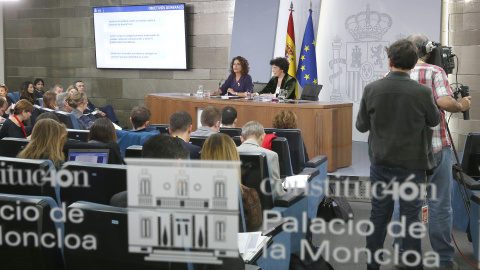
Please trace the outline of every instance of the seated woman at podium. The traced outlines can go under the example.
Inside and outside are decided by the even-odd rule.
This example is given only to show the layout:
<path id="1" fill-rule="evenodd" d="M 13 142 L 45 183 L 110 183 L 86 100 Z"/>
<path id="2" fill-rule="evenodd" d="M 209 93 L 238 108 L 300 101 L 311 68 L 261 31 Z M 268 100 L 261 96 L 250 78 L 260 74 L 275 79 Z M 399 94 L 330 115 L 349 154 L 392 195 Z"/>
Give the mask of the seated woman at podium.
<path id="1" fill-rule="evenodd" d="M 230 75 L 221 87 L 212 93 L 212 95 L 224 95 L 228 93 L 230 95 L 234 95 L 238 96 L 245 97 L 247 92 L 253 92 L 253 84 L 251 76 L 248 74 L 249 70 L 249 65 L 247 60 L 240 56 L 236 56 L 238 57 L 233 58 L 230 67 Z"/>
<path id="2" fill-rule="evenodd" d="M 285 98 L 290 99 L 295 99 L 295 91 L 296 79 L 288 74 L 289 64 L 288 60 L 283 57 L 279 57 L 270 61 L 270 65 L 272 65 L 273 76 L 267 84 L 264 89 L 257 94 L 262 94 L 269 95 L 275 97 L 280 93 L 280 90 L 286 90 Z"/>

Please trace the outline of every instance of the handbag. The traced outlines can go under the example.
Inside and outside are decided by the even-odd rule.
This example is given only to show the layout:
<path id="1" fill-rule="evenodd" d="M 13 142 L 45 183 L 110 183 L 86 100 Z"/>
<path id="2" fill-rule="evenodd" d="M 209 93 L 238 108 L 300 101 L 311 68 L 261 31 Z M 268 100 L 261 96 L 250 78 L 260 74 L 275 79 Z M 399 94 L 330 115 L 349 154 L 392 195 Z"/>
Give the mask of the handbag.
<path id="1" fill-rule="evenodd" d="M 258 194 L 256 190 L 252 188 L 249 188 L 241 184 L 242 192 L 242 203 L 243 205 L 245 222 L 248 232 L 257 231 L 261 227 L 263 219 L 261 202 Z"/>
<path id="2" fill-rule="evenodd" d="M 318 206 L 317 217 L 323 218 L 324 220 L 328 222 L 335 218 L 343 219 L 346 223 L 349 219 L 353 219 L 354 214 L 352 209 L 349 204 L 346 198 L 342 196 L 328 196 L 330 197 L 325 196 Z"/>

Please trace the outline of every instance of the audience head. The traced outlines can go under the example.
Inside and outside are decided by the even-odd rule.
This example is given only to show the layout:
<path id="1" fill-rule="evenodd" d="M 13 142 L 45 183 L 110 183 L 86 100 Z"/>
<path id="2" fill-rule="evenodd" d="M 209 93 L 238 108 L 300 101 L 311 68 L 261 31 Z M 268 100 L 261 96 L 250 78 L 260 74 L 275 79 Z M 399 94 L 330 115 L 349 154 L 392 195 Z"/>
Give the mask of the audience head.
<path id="1" fill-rule="evenodd" d="M 130 120 L 130 121 L 133 125 L 133 128 L 136 130 L 143 128 L 144 128 L 149 125 L 149 121 L 151 114 L 150 110 L 144 107 L 140 106 L 137 106 L 132 109 Z"/>
<path id="2" fill-rule="evenodd" d="M 5 84 L 1 84 L 3 85 L 0 85 L 0 97 L 6 98 L 8 93 L 8 89 L 6 85 Z"/>
<path id="3" fill-rule="evenodd" d="M 84 83 L 82 81 L 78 80 L 74 82 L 73 86 L 78 92 L 82 92 L 83 94 L 84 90 Z"/>
<path id="4" fill-rule="evenodd" d="M 249 121 L 249 122 L 245 124 L 242 128 L 241 138 L 242 142 L 242 143 L 246 140 L 250 139 L 256 141 L 260 146 L 261 144 L 262 146 L 265 135 L 264 128 L 262 124 L 256 121 Z"/>
<path id="5" fill-rule="evenodd" d="M 390 61 L 390 67 L 394 66 L 393 67 L 404 70 L 408 70 L 412 69 L 416 65 L 418 58 L 418 50 L 410 40 L 405 39 L 401 39 L 396 41 L 387 48 L 387 54 Z"/>
<path id="6" fill-rule="evenodd" d="M 79 110 L 83 112 L 85 109 L 88 103 L 87 97 L 85 93 L 81 92 L 79 92 L 72 94 L 68 95 L 68 96 L 66 99 L 67 104 L 71 107 Z"/>
<path id="7" fill-rule="evenodd" d="M 78 92 L 73 85 L 71 85 L 67 88 L 66 92 L 69 93 L 74 93 Z"/>
<path id="8" fill-rule="evenodd" d="M 236 161 L 240 160 L 238 151 L 234 142 L 231 137 L 225 134 L 221 133 L 216 133 L 208 137 L 204 144 L 202 148 L 201 157 L 202 160 L 215 160 Z"/>
<path id="9" fill-rule="evenodd" d="M 249 72 L 249 64 L 247 60 L 243 57 L 241 56 L 237 56 L 233 58 L 230 65 L 230 74 L 235 77 L 234 64 L 240 65 L 241 69 L 240 70 L 242 76 L 247 75 Z"/>
<path id="10" fill-rule="evenodd" d="M 0 98 L 0 116 L 2 116 L 4 114 L 8 107 L 8 103 L 4 98 Z"/>
<path id="11" fill-rule="evenodd" d="M 190 152 L 182 145 L 178 139 L 167 134 L 158 134 L 151 137 L 143 144 L 142 153 L 142 158 L 152 158 L 175 159 L 188 159 Z"/>
<path id="12" fill-rule="evenodd" d="M 43 101 L 42 106 L 50 109 L 55 110 L 59 107 L 56 106 L 56 100 L 57 94 L 54 92 L 50 90 L 46 92 L 45 93 L 43 96 Z"/>
<path id="13" fill-rule="evenodd" d="M 24 99 L 20 100 L 13 106 L 14 108 L 10 110 L 10 114 L 14 113 L 13 114 L 18 117 L 19 116 L 21 116 L 26 119 L 23 120 L 25 120 L 30 117 L 32 112 L 34 109 L 33 105 L 28 101 Z"/>
<path id="14" fill-rule="evenodd" d="M 201 125 L 204 126 L 209 127 L 218 131 L 220 125 L 221 119 L 221 114 L 220 110 L 212 106 L 209 106 L 202 111 L 201 116 Z"/>
<path id="15" fill-rule="evenodd" d="M 56 96 L 56 104 L 59 110 L 65 111 L 70 113 L 71 112 L 73 108 L 67 104 L 66 99 L 69 95 L 69 93 L 68 92 L 64 92 Z"/>
<path id="16" fill-rule="evenodd" d="M 90 129 L 88 137 L 88 141 L 94 140 L 97 141 L 105 143 L 113 142 L 117 142 L 117 137 L 115 128 L 113 124 L 110 119 L 106 118 L 100 118 L 96 120 L 95 120 L 91 126 Z"/>
<path id="17" fill-rule="evenodd" d="M 35 89 L 40 90 L 38 91 L 43 91 L 44 85 L 44 80 L 40 78 L 36 78 L 34 81 L 33 86 L 34 84 Z"/>
<path id="18" fill-rule="evenodd" d="M 63 86 L 61 85 L 57 84 L 53 86 L 51 90 L 54 92 L 58 95 L 63 92 Z"/>
<path id="19" fill-rule="evenodd" d="M 57 169 L 64 160 L 63 147 L 67 139 L 67 133 L 65 125 L 58 122 L 52 119 L 42 119 L 37 121 L 33 129 L 30 142 L 27 145 L 18 155 L 20 158 L 35 159 L 50 159 Z"/>
<path id="20" fill-rule="evenodd" d="M 283 71 L 286 74 L 288 74 L 289 64 L 288 60 L 283 57 L 278 57 L 274 59 L 273 58 L 270 62 L 270 65 L 275 66 L 279 68 L 279 70 Z M 274 75 L 275 77 L 275 73 L 274 71 Z"/>
<path id="21" fill-rule="evenodd" d="M 417 49 L 418 57 L 424 61 L 428 60 L 429 55 L 423 48 L 425 44 L 429 41 L 428 37 L 424 34 L 411 34 L 413 35 L 409 35 L 406 39 L 412 42 L 413 44 Z"/>
<path id="22" fill-rule="evenodd" d="M 192 125 L 192 119 L 190 115 L 185 111 L 179 111 L 172 114 L 169 119 L 169 126 L 171 134 L 174 135 L 181 133 L 187 132 Z"/>
<path id="23" fill-rule="evenodd" d="M 274 128 L 283 129 L 297 129 L 297 116 L 292 111 L 286 110 L 280 110 L 274 117 L 272 124 Z"/>
<path id="24" fill-rule="evenodd" d="M 61 123 L 60 120 L 55 113 L 51 112 L 43 112 L 45 113 L 41 113 L 36 119 L 36 123 L 38 123 L 39 120 L 44 119 L 51 119 L 56 121 L 60 123 Z"/>
<path id="25" fill-rule="evenodd" d="M 22 83 L 22 84 L 19 91 L 20 93 L 20 97 L 26 98 L 26 99 L 32 103 L 32 104 L 36 102 L 36 97 L 34 94 L 34 92 L 33 83 L 29 81 L 26 81 Z"/>
<path id="26" fill-rule="evenodd" d="M 229 106 L 222 108 L 222 118 L 221 116 L 222 121 L 222 125 L 228 127 L 235 127 L 237 122 L 237 112 L 235 108 Z"/>

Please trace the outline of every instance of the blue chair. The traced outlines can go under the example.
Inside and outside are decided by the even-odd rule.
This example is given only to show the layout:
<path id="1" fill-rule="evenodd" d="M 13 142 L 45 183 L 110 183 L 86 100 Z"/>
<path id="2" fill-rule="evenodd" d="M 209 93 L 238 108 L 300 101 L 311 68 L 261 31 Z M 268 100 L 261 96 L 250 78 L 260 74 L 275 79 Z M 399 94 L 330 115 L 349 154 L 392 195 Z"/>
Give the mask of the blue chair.
<path id="1" fill-rule="evenodd" d="M 13 101 L 14 103 L 15 101 L 15 103 L 19 101 L 17 99 L 16 101 L 15 95 L 12 93 L 7 93 L 7 96 L 11 98 Z"/>
<path id="2" fill-rule="evenodd" d="M 50 216 L 50 211 L 58 206 L 56 202 L 50 197 L 36 196 L 29 196 L 6 194 L 0 194 L 0 207 L 8 206 L 13 209 L 17 208 L 24 209 L 32 208 L 38 214 L 38 218 L 34 222 L 26 220 L 23 215 L 19 218 L 14 218 L 10 220 L 0 219 L 0 223 L 3 233 L 14 231 L 21 235 L 25 233 L 33 233 L 26 240 L 22 237 L 22 243 L 14 247 L 4 244 L 0 246 L 0 259 L 2 266 L 11 269 L 37 269 L 41 270 L 54 269 L 65 269 L 62 253 L 62 248 L 58 246 L 57 242 L 63 242 L 63 223 L 59 222 L 53 222 Z M 35 246 L 34 238 L 39 238 L 46 234 L 52 234 L 55 238 L 44 242 L 49 244 L 53 243 L 55 247 L 48 247 L 42 246 L 40 239 L 37 239 L 38 246 Z M 33 210 L 30 210 L 28 216 L 33 217 Z M 57 239 L 58 235 L 56 230 L 59 230 L 61 239 Z"/>
<path id="3" fill-rule="evenodd" d="M 160 133 L 158 130 L 150 132 L 148 131 L 123 130 L 122 130 L 116 130 L 117 138 L 117 142 L 120 147 L 120 150 L 122 154 L 122 157 L 125 157 L 126 150 L 129 146 L 136 145 L 142 145 L 152 136 L 156 135 Z"/>
<path id="4" fill-rule="evenodd" d="M 18 91 L 14 91 L 16 92 L 12 92 L 13 96 L 14 96 L 13 101 L 14 99 L 15 103 L 19 101 L 20 99 L 20 92 Z"/>
<path id="5" fill-rule="evenodd" d="M 60 122 L 64 123 L 68 129 L 80 129 L 80 126 L 77 119 L 76 118 L 73 114 L 63 111 L 59 110 L 54 111 L 54 112 L 60 120 Z"/>

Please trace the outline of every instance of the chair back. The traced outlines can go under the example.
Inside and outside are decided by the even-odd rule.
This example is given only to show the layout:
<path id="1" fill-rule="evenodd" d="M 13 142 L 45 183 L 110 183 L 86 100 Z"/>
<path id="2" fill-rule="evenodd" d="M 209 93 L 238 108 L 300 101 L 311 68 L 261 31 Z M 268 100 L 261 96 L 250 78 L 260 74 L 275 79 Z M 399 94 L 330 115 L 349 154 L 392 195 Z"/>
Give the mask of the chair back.
<path id="1" fill-rule="evenodd" d="M 476 180 L 480 180 L 480 132 L 471 132 L 467 134 L 465 142 L 461 163 L 463 171 L 469 176 Z"/>
<path id="2" fill-rule="evenodd" d="M 287 139 L 289 145 L 291 162 L 293 171 L 293 174 L 297 174 L 301 172 L 305 168 L 306 160 L 306 152 L 301 131 L 300 129 L 285 129 L 265 128 L 265 133 L 270 134 L 272 133 L 279 137 L 283 137 Z"/>
<path id="3" fill-rule="evenodd" d="M 141 158 L 142 156 L 142 152 L 143 146 L 139 145 L 132 145 L 127 148 L 125 152 L 125 157 L 128 158 Z"/>
<path id="4" fill-rule="evenodd" d="M 5 171 L 5 178 L 4 181 L 8 184 L 0 185 L 0 193 L 33 196 L 44 196 L 53 198 L 59 203 L 59 198 L 55 189 L 57 185 L 54 183 L 50 182 L 51 178 L 46 178 L 51 175 L 49 170 L 55 170 L 53 163 L 49 160 L 22 159 L 18 158 L 0 157 L 0 163 Z M 47 182 L 43 182 L 44 179 L 49 181 Z M 11 169 L 13 173 L 8 173 Z"/>
<path id="5" fill-rule="evenodd" d="M 5 137 L 0 140 L 0 156 L 9 157 L 13 158 L 18 156 L 19 152 L 25 148 L 26 146 L 30 141 L 30 139 L 22 138 Z"/>
<path id="6" fill-rule="evenodd" d="M 293 172 L 290 154 L 290 150 L 289 146 L 288 141 L 286 138 L 282 137 L 278 137 L 273 140 L 272 141 L 272 151 L 276 152 L 278 155 L 279 164 L 280 170 L 280 177 L 283 178 L 294 175 Z"/>
<path id="7" fill-rule="evenodd" d="M 319 99 L 319 94 L 323 86 L 324 85 L 310 84 L 306 84 L 304 88 L 303 89 L 300 100 L 307 100 L 318 101 Z"/>
<path id="8" fill-rule="evenodd" d="M 235 143 L 237 147 L 241 145 L 242 144 L 240 136 L 236 136 L 232 137 L 232 139 Z"/>
<path id="9" fill-rule="evenodd" d="M 256 93 L 257 93 L 264 89 L 267 84 L 268 83 L 255 82 L 253 88 L 253 92 Z"/>
<path id="10" fill-rule="evenodd" d="M 14 96 L 13 101 L 14 99 L 15 103 L 19 101 L 20 99 L 20 92 L 18 91 L 14 91 L 16 92 L 12 92 L 13 96 Z"/>
<path id="11" fill-rule="evenodd" d="M 79 224 L 68 220 L 65 227 L 65 234 L 85 235 L 90 234 L 95 236 L 97 241 L 97 250 L 73 249 L 65 249 L 65 261 L 68 269 L 78 270 L 83 269 L 170 269 L 187 269 L 187 264 L 152 261 L 144 260 L 149 255 L 145 253 L 137 253 L 129 252 L 129 215 L 139 210 L 130 209 L 79 201 L 69 206 L 68 209 L 79 209 L 83 212 L 84 218 L 83 222 Z"/>
<path id="12" fill-rule="evenodd" d="M 240 159 L 242 163 L 241 168 L 241 172 L 242 184 L 250 188 L 254 188 L 257 192 L 260 198 L 262 206 L 262 210 L 272 209 L 274 205 L 273 202 L 272 188 L 271 187 L 270 181 L 265 181 L 264 184 L 265 187 L 263 192 L 261 186 L 264 179 L 269 179 L 270 177 L 266 155 L 265 153 L 255 152 L 239 152 L 240 156 Z M 267 193 L 268 195 L 264 194 Z"/>
<path id="13" fill-rule="evenodd" d="M 18 100 L 16 100 L 15 95 L 12 93 L 7 93 L 7 96 L 11 98 L 14 103 L 18 102 Z"/>
<path id="14" fill-rule="evenodd" d="M 88 141 L 89 130 L 70 129 L 67 129 L 67 135 L 68 139 L 72 139 L 81 141 L 85 142 L 89 142 Z"/>
<path id="15" fill-rule="evenodd" d="M 57 115 L 58 119 L 59 117 L 60 122 L 64 123 L 68 129 L 80 129 L 80 125 L 79 125 L 78 121 L 72 113 L 64 112 L 66 111 L 57 110 L 53 112 Z"/>
<path id="16" fill-rule="evenodd" d="M 194 145 L 199 146 L 201 148 L 203 148 L 203 145 L 208 137 L 209 136 L 191 136 L 189 142 Z"/>
<path id="17" fill-rule="evenodd" d="M 157 130 L 162 134 L 169 134 L 169 125 L 167 124 L 150 124 L 149 127 L 153 127 Z"/>
<path id="18" fill-rule="evenodd" d="M 78 162 L 67 162 L 61 167 L 71 172 L 78 184 L 60 188 L 60 195 L 61 201 L 69 205 L 79 200 L 92 202 L 102 204 L 109 204 L 111 197 L 119 192 L 127 190 L 127 181 L 126 166 L 107 164 L 97 164 Z"/>
<path id="19" fill-rule="evenodd" d="M 7 244 L 0 245 L 0 260 L 5 269 L 37 269 L 41 270 L 54 269 L 65 269 L 62 255 L 61 248 L 57 246 L 57 243 L 64 240 L 53 241 L 56 247 L 50 248 L 44 248 L 40 243 L 40 237 L 46 234 L 50 234 L 58 237 L 57 228 L 63 231 L 63 226 L 59 224 L 55 224 L 50 217 L 50 211 L 58 205 L 51 197 L 22 196 L 20 195 L 0 194 L 0 207 L 8 206 L 12 209 L 34 209 L 38 216 L 35 222 L 27 221 L 23 216 L 9 220 L 0 219 L 0 226 L 4 232 L 14 231 L 21 235 L 25 233 L 35 233 L 27 238 L 29 240 L 24 240 L 25 245 L 21 244 L 15 246 L 11 246 Z M 38 246 L 36 248 L 34 239 L 37 239 Z M 32 210 L 30 210 L 28 216 L 32 217 Z"/>
<path id="20" fill-rule="evenodd" d="M 117 142 L 120 148 L 122 155 L 122 157 L 125 157 L 126 151 L 126 150 L 129 146 L 136 145 L 142 145 L 152 136 L 159 134 L 159 131 L 153 129 L 153 131 L 144 131 L 122 130 L 116 130 L 117 138 Z"/>
<path id="21" fill-rule="evenodd" d="M 219 132 L 222 133 L 229 135 L 231 137 L 237 136 L 241 136 L 242 128 L 238 128 L 236 127 L 232 128 L 226 127 L 220 127 L 220 128 Z"/>

